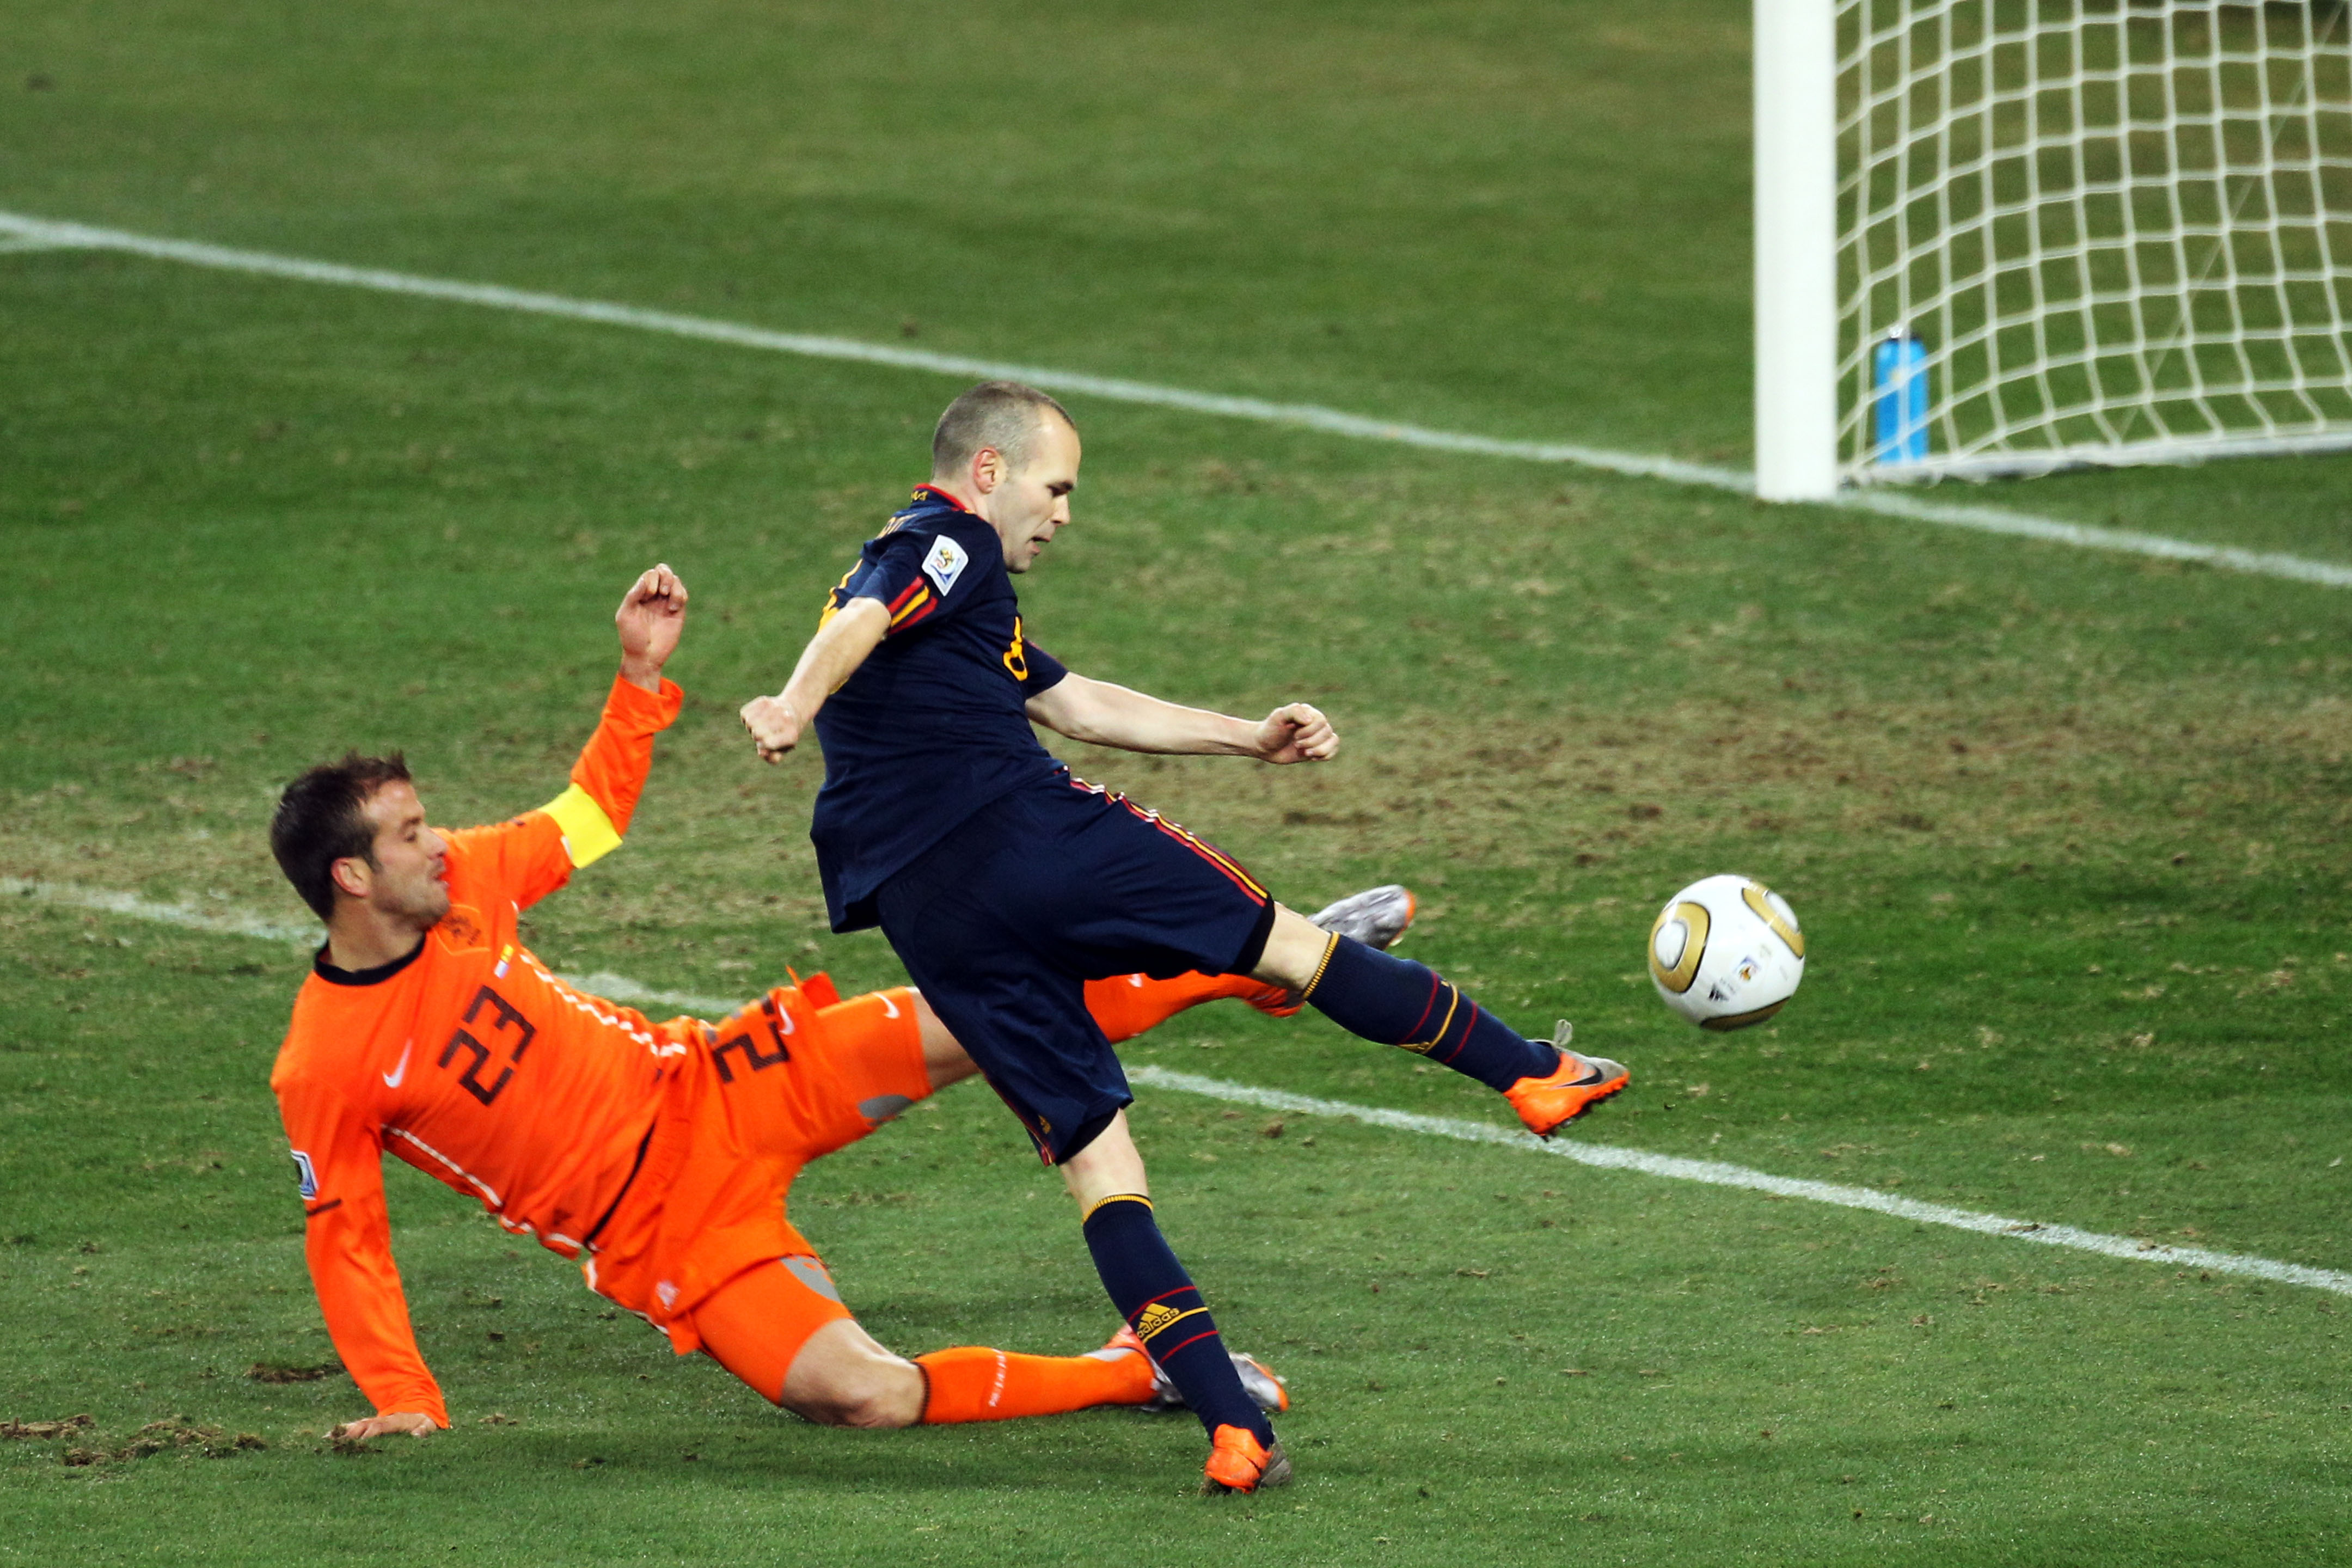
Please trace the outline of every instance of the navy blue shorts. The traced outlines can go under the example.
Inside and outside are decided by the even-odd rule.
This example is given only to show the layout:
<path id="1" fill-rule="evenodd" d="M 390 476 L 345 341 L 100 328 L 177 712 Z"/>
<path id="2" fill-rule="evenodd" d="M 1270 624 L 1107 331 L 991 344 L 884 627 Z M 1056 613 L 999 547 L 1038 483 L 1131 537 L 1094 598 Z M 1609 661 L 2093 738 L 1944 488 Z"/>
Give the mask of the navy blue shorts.
<path id="1" fill-rule="evenodd" d="M 881 926 L 913 981 L 1024 1124 L 1049 1164 L 1079 1152 L 1133 1099 L 1114 1049 L 1086 1008 L 1084 983 L 1139 972 L 1164 979 L 1192 972 L 1247 973 L 1261 958 L 1275 915 L 1275 900 L 1230 857 L 1118 795 L 1070 781 L 1017 790 L 983 808 L 883 885 L 874 900 Z"/>

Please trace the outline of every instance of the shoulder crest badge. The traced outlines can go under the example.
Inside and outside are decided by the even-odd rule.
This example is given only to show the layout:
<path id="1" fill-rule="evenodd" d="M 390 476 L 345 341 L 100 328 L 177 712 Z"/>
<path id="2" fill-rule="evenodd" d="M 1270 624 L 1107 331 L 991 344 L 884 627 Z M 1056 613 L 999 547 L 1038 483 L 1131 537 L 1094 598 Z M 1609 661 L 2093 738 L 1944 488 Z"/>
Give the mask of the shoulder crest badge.
<path id="1" fill-rule="evenodd" d="M 488 942 L 474 910 L 468 905 L 452 905 L 435 929 L 451 952 L 487 949 Z"/>
<path id="2" fill-rule="evenodd" d="M 967 552 L 952 539 L 943 534 L 937 537 L 922 563 L 922 570 L 931 580 L 942 596 L 948 595 L 970 559 Z"/>

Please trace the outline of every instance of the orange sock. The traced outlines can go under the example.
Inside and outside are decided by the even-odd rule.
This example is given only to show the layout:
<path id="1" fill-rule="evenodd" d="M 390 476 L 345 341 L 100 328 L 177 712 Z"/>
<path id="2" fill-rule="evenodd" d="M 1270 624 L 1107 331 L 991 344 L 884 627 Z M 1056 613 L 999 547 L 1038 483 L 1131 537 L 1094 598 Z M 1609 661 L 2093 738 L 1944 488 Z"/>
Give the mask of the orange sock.
<path id="1" fill-rule="evenodd" d="M 1153 1378 L 1147 1358 L 1136 1350 L 1108 1350 L 1076 1357 L 1046 1357 L 967 1346 L 940 1350 L 915 1359 L 927 1374 L 929 1390 L 921 1420 L 923 1424 L 956 1424 L 1065 1413 L 1106 1405 L 1142 1405 L 1152 1394 Z"/>
<path id="2" fill-rule="evenodd" d="M 1202 1004 L 1223 998 L 1239 998 L 1281 1016 L 1297 1009 L 1280 1007 L 1286 994 L 1279 988 L 1244 975 L 1213 976 L 1193 972 L 1164 982 L 1139 973 L 1086 983 L 1087 1007 L 1112 1044 L 1122 1042 L 1142 1034 L 1177 1014 Z"/>

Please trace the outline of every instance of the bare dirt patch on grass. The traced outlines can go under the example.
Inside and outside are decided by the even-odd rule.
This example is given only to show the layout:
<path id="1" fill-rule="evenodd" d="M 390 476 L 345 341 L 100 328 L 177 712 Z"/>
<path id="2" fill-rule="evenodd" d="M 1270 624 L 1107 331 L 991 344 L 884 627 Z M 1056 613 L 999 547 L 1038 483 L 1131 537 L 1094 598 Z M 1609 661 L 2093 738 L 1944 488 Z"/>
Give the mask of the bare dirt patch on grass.
<path id="1" fill-rule="evenodd" d="M 2261 861 L 2317 854 L 2316 828 L 2340 829 L 2347 812 L 2335 783 L 2352 743 L 2352 705 L 2332 700 L 2270 712 L 2219 690 L 2119 700 L 2093 709 L 1974 700 L 1794 709 L 1766 719 L 1723 704 L 1688 700 L 1638 713 L 1581 712 L 1516 731 L 1444 710 L 1357 726 L 1343 763 L 1313 770 L 1216 766 L 1087 751 L 1070 759 L 1082 776 L 1133 795 L 1202 832 L 1258 846 L 1305 839 L 1325 855 L 1520 868 L 1589 867 L 1648 856 L 1664 846 L 1743 844 L 1802 853 L 2070 855 L 2159 841 Z"/>
<path id="2" fill-rule="evenodd" d="M 2328 698 L 2263 703 L 2218 680 L 2080 703 L 2002 688 L 1927 702 L 1844 702 L 1799 697 L 1766 708 L 1691 698 L 1632 711 L 1594 708 L 1539 716 L 1442 709 L 1349 722 L 1344 757 L 1329 766 L 1276 769 L 1226 760 L 1139 756 L 1053 741 L 1080 777 L 1125 793 L 1318 894 L 1340 865 L 1369 860 L 1441 872 L 1450 863 L 1538 871 L 1549 878 L 1704 847 L 1786 857 L 2005 857 L 2031 867 L 2089 854 L 2160 850 L 2236 869 L 2272 868 L 2320 855 L 2346 826 L 2345 758 L 2352 752 L 2352 702 Z M 818 759 L 787 777 L 741 762 L 738 734 L 707 721 L 673 735 L 627 854 L 562 903 L 565 929 L 657 932 L 680 921 L 790 924 L 820 935 L 823 919 L 804 828 Z M 298 923 L 306 917 L 267 858 L 259 811 L 208 811 L 225 831 L 192 837 L 171 799 L 47 790 L 20 797 L 0 828 L 0 874 L 100 887 L 152 888 Z M 468 778 L 448 796 L 535 798 L 519 775 L 510 784 Z M 249 778 L 231 787 L 249 804 L 267 782 Z"/>

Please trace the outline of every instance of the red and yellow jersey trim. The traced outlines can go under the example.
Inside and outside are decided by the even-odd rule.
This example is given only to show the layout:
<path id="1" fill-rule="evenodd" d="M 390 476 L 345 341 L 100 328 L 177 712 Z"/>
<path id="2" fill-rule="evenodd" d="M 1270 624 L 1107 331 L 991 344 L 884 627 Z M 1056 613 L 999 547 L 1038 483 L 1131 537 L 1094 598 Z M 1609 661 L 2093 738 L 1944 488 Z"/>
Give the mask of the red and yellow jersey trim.
<path id="1" fill-rule="evenodd" d="M 919 576 L 886 606 L 891 614 L 887 635 L 894 635 L 919 622 L 936 610 L 940 601 L 927 580 Z"/>

